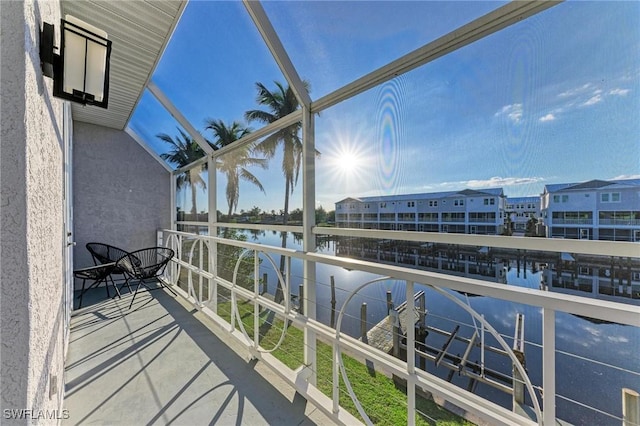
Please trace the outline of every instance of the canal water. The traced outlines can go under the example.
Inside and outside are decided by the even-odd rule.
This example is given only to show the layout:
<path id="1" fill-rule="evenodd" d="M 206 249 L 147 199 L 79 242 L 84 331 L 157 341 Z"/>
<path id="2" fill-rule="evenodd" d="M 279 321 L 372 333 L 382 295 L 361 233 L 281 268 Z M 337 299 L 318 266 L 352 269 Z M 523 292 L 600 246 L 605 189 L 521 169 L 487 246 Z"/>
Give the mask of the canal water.
<path id="1" fill-rule="evenodd" d="M 622 415 L 621 389 L 626 387 L 640 392 L 640 328 L 617 324 L 605 323 L 556 311 L 556 409 L 558 418 L 575 425 L 620 425 Z M 542 308 L 487 297 L 469 296 L 450 291 L 450 293 L 480 314 L 512 345 L 517 314 L 524 314 L 524 326 L 526 370 L 534 386 L 542 386 Z M 404 281 L 388 280 L 364 287 L 346 307 L 341 331 L 358 338 L 360 331 L 360 310 L 362 303 L 367 303 L 367 326 L 371 328 L 386 316 L 386 298 L 389 291 L 396 306 L 406 300 Z M 331 324 L 331 277 L 335 279 L 337 309 L 339 310 L 350 293 L 361 285 L 378 277 L 367 273 L 319 264 L 317 268 L 317 319 L 327 325 Z M 459 335 L 470 339 L 475 329 L 474 320 L 466 311 L 429 287 L 416 284 L 415 291 L 425 290 L 428 325 L 449 331 L 460 325 Z M 507 260 L 498 280 L 506 285 L 540 289 L 541 272 Z M 478 384 L 475 393 L 511 409 L 511 395 L 484 384 Z M 510 375 L 512 366 L 509 359 L 504 356 L 484 351 L 485 367 Z M 281 243 L 280 233 L 268 232 L 246 232 L 247 241 L 279 247 Z M 292 293 L 297 296 L 299 286 L 302 282 L 302 262 L 293 260 L 291 273 Z M 268 261 L 263 260 L 260 272 L 269 274 L 268 293 L 275 293 L 276 275 Z M 439 348 L 446 342 L 446 336 L 431 332 L 425 341 L 428 345 Z M 436 367 L 433 362 L 426 362 L 426 370 L 443 378 L 448 377 L 449 369 Z M 448 352 L 458 356 L 464 353 L 466 346 L 463 342 L 454 342 Z M 300 241 L 289 233 L 286 248 L 301 249 Z M 468 379 L 454 374 L 452 381 L 462 387 L 467 389 Z M 336 254 L 332 242 L 318 249 L 321 253 Z M 479 349 L 473 349 L 469 360 L 481 362 L 482 356 Z M 486 333 L 488 345 L 498 346 L 497 342 Z M 275 258 L 275 264 L 279 266 L 279 258 Z"/>

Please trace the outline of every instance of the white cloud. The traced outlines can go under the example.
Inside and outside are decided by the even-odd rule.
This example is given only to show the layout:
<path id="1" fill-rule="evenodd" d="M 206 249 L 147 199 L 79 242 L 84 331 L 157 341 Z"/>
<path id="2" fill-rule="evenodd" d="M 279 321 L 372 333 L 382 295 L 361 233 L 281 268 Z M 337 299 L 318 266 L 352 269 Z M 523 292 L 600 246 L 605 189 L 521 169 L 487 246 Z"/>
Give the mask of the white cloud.
<path id="1" fill-rule="evenodd" d="M 513 122 L 517 124 L 521 121 L 523 113 L 523 106 L 520 102 L 515 104 L 512 104 L 503 106 L 499 111 L 495 113 L 495 117 L 505 116 Z"/>
<path id="2" fill-rule="evenodd" d="M 523 185 L 535 183 L 542 181 L 544 179 L 537 177 L 502 177 L 496 176 L 488 179 L 480 180 L 472 180 L 466 181 L 465 186 L 472 188 L 480 188 L 495 187 L 508 186 Z"/>
<path id="3" fill-rule="evenodd" d="M 616 177 L 611 178 L 610 180 L 621 180 L 636 179 L 640 179 L 640 174 L 635 174 L 633 175 L 619 175 Z"/>
<path id="4" fill-rule="evenodd" d="M 629 93 L 630 90 L 628 89 L 615 88 L 617 89 L 613 89 L 607 93 L 610 95 L 625 96 Z"/>
<path id="5" fill-rule="evenodd" d="M 456 190 L 461 190 L 465 188 L 478 189 L 483 189 L 495 187 L 524 185 L 535 184 L 544 181 L 544 178 L 536 177 L 504 177 L 496 176 L 488 179 L 447 182 L 437 183 L 439 184 L 426 185 L 417 189 L 422 191 L 426 190 L 435 192 L 439 191 Z"/>
<path id="6" fill-rule="evenodd" d="M 602 101 L 602 97 L 601 94 L 596 94 L 581 105 L 585 106 L 589 106 L 594 105 Z"/>
<path id="7" fill-rule="evenodd" d="M 539 121 L 544 122 L 552 121 L 556 119 L 556 117 L 551 113 L 548 114 L 540 118 Z"/>
<path id="8" fill-rule="evenodd" d="M 572 97 L 585 92 L 593 87 L 593 83 L 587 83 L 577 88 L 566 90 L 568 91 L 563 92 L 558 95 L 560 97 Z"/>

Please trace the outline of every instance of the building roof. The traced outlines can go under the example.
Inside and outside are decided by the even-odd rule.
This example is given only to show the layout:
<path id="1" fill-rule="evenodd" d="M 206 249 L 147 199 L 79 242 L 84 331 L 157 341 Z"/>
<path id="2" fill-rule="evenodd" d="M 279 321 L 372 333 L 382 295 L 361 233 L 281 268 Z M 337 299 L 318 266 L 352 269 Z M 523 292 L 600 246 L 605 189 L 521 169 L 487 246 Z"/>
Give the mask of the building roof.
<path id="1" fill-rule="evenodd" d="M 473 196 L 504 196 L 503 188 L 489 188 L 487 189 L 473 190 L 467 189 L 459 191 L 451 191 L 427 193 L 406 194 L 379 196 L 374 196 L 357 198 L 349 197 L 343 200 L 336 202 L 336 204 L 350 201 L 365 202 L 379 202 L 408 201 L 420 199 L 437 199 L 448 198 L 458 196 L 464 196 L 468 197 Z"/>
<path id="2" fill-rule="evenodd" d="M 545 193 L 550 193 L 562 191 L 569 191 L 590 190 L 606 188 L 617 189 L 628 187 L 640 186 L 640 179 L 633 179 L 611 180 L 607 181 L 594 179 L 589 181 L 578 183 L 565 183 L 545 185 L 544 190 Z"/>

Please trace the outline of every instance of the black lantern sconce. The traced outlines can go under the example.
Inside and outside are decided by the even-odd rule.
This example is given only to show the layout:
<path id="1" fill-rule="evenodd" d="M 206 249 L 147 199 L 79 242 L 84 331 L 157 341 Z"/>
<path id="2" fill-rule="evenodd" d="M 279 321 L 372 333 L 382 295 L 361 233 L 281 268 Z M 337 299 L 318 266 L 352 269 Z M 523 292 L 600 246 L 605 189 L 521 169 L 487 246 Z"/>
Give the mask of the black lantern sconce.
<path id="1" fill-rule="evenodd" d="M 106 32 L 100 30 L 68 14 L 61 22 L 61 29 L 60 54 L 54 54 L 54 26 L 44 22 L 40 40 L 40 54 L 42 70 L 44 75 L 54 79 L 53 92 L 54 96 L 78 103 L 106 108 L 108 104 L 109 76 L 109 67 L 112 41 L 108 40 Z"/>

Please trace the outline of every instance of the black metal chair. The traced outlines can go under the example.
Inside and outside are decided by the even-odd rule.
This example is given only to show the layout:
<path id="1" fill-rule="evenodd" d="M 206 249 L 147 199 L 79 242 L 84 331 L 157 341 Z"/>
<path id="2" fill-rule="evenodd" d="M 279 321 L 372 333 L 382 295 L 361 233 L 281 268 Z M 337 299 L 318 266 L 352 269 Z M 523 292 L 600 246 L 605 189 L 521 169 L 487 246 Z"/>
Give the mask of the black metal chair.
<path id="1" fill-rule="evenodd" d="M 105 288 L 107 293 L 107 297 L 110 297 L 107 279 L 109 277 L 114 266 L 114 263 L 107 263 L 100 265 L 84 268 L 74 270 L 74 277 L 83 280 L 82 287 L 79 297 L 79 302 L 78 309 L 81 308 L 84 293 L 91 288 L 96 287 L 103 281 L 105 284 Z M 85 289 L 86 281 L 91 279 L 93 282 L 89 287 Z M 113 281 L 112 282 L 119 298 L 120 294 L 117 287 Z"/>
<path id="2" fill-rule="evenodd" d="M 116 265 L 116 262 L 123 257 L 128 254 L 128 252 L 120 248 L 103 243 L 91 242 L 86 244 L 86 248 L 91 254 L 95 265 L 111 264 L 111 270 L 108 275 L 109 278 L 115 287 L 116 285 L 112 275 L 123 275 L 122 279 L 124 282 L 120 288 L 120 291 L 126 285 L 131 293 L 133 292 L 130 286 L 123 270 Z"/>
<path id="3" fill-rule="evenodd" d="M 174 256 L 174 250 L 163 247 L 154 247 L 139 250 L 126 254 L 116 262 L 116 268 L 123 271 L 127 278 L 127 284 L 129 280 L 138 280 L 137 285 L 130 304 L 129 310 L 132 306 L 140 286 L 144 285 L 148 290 L 152 290 L 147 285 L 145 281 L 153 279 L 162 287 L 166 288 L 175 295 L 177 295 L 170 287 L 166 286 L 162 280 L 158 279 L 163 273 L 168 263 Z"/>

